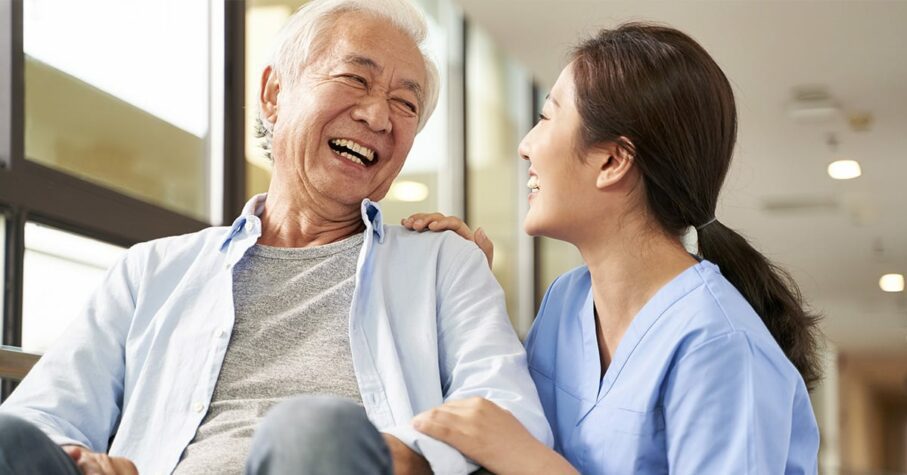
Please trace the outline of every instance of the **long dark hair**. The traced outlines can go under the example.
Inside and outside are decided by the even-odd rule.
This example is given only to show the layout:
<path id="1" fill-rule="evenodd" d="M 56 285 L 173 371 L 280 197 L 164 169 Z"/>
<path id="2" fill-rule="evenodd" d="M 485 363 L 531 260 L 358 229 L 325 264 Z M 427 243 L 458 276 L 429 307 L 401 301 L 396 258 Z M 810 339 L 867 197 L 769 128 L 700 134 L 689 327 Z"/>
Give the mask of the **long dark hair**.
<path id="1" fill-rule="evenodd" d="M 679 238 L 690 226 L 698 226 L 699 255 L 719 266 L 723 274 L 742 294 L 759 315 L 779 345 L 798 370 L 810 389 L 820 379 L 818 315 L 806 309 L 800 291 L 788 273 L 773 264 L 749 244 L 746 239 L 714 218 L 719 193 L 731 161 L 737 130 L 736 108 L 731 85 L 718 65 L 698 43 L 684 33 L 668 27 L 630 22 L 612 30 L 604 30 L 579 45 L 572 53 L 576 92 L 576 105 L 583 121 L 578 142 L 582 148 L 614 142 L 634 156 L 644 180 L 648 210 L 666 232 Z"/>

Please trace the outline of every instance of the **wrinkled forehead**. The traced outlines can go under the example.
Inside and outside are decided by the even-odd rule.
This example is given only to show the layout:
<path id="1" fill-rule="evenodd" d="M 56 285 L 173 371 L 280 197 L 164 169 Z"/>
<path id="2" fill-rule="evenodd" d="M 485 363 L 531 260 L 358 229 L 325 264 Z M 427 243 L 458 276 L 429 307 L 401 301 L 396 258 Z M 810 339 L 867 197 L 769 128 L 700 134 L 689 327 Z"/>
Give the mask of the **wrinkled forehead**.
<path id="1" fill-rule="evenodd" d="M 391 72 L 402 81 L 424 88 L 427 74 L 424 57 L 416 42 L 406 33 L 389 20 L 371 12 L 355 11 L 342 11 L 334 14 L 327 23 L 324 34 L 315 39 L 310 63 L 347 64 L 366 67 L 376 72 Z"/>

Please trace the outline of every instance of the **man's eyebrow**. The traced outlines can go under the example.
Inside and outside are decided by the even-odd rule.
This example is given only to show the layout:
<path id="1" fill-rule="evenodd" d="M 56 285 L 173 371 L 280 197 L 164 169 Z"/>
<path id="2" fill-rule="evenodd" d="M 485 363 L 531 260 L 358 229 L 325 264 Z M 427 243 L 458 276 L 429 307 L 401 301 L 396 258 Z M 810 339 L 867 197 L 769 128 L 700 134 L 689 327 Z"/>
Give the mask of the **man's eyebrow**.
<path id="1" fill-rule="evenodd" d="M 403 80 L 402 83 L 404 88 L 409 89 L 413 94 L 415 94 L 421 106 L 424 102 L 424 98 L 423 89 L 419 83 L 415 81 L 411 80 Z"/>
<path id="2" fill-rule="evenodd" d="M 380 73 L 384 69 L 379 64 L 369 57 L 358 55 L 347 55 L 343 60 L 344 63 L 362 66 Z M 424 103 L 424 92 L 422 86 L 417 82 L 413 80 L 408 80 L 404 79 L 402 82 L 402 86 L 416 95 L 420 105 Z"/>
<path id="3" fill-rule="evenodd" d="M 370 58 L 364 56 L 356 55 L 349 55 L 343 58 L 343 63 L 353 64 L 366 67 L 372 69 L 379 71 L 379 72 L 383 70 L 383 68 Z"/>

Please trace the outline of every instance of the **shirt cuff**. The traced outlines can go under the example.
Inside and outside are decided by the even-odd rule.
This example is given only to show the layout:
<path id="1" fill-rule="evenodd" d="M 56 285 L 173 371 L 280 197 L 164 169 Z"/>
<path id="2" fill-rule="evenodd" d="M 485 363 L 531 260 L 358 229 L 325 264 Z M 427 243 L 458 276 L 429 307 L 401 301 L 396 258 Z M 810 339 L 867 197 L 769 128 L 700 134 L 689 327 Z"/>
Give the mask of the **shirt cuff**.
<path id="1" fill-rule="evenodd" d="M 407 425 L 398 425 L 381 431 L 397 438 L 411 449 L 425 457 L 434 473 L 440 475 L 465 475 L 478 469 L 479 467 L 467 459 L 458 451 L 451 446 L 428 436 Z"/>
<path id="2" fill-rule="evenodd" d="M 60 433 L 53 428 L 39 421 L 29 419 L 25 419 L 30 423 L 40 430 L 45 433 L 52 442 L 59 446 L 66 445 L 75 445 L 83 447 L 89 450 L 93 450 L 87 446 L 85 442 Z"/>

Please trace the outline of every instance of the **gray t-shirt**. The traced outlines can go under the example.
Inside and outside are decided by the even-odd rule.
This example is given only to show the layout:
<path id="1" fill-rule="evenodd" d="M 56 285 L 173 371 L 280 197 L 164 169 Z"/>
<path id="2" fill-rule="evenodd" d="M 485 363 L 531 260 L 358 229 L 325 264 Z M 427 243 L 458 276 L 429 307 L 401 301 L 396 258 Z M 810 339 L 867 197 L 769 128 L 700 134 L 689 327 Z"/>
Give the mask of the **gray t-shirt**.
<path id="1" fill-rule="evenodd" d="M 207 474 L 242 473 L 254 431 L 261 419 L 272 406 L 295 395 L 321 393 L 349 398 L 361 404 L 361 398 L 353 367 L 348 332 L 348 319 L 355 283 L 356 264 L 364 236 L 358 234 L 341 241 L 313 248 L 279 248 L 257 245 L 251 248 L 234 268 L 235 323 L 209 409 L 174 473 L 179 474 Z"/>

